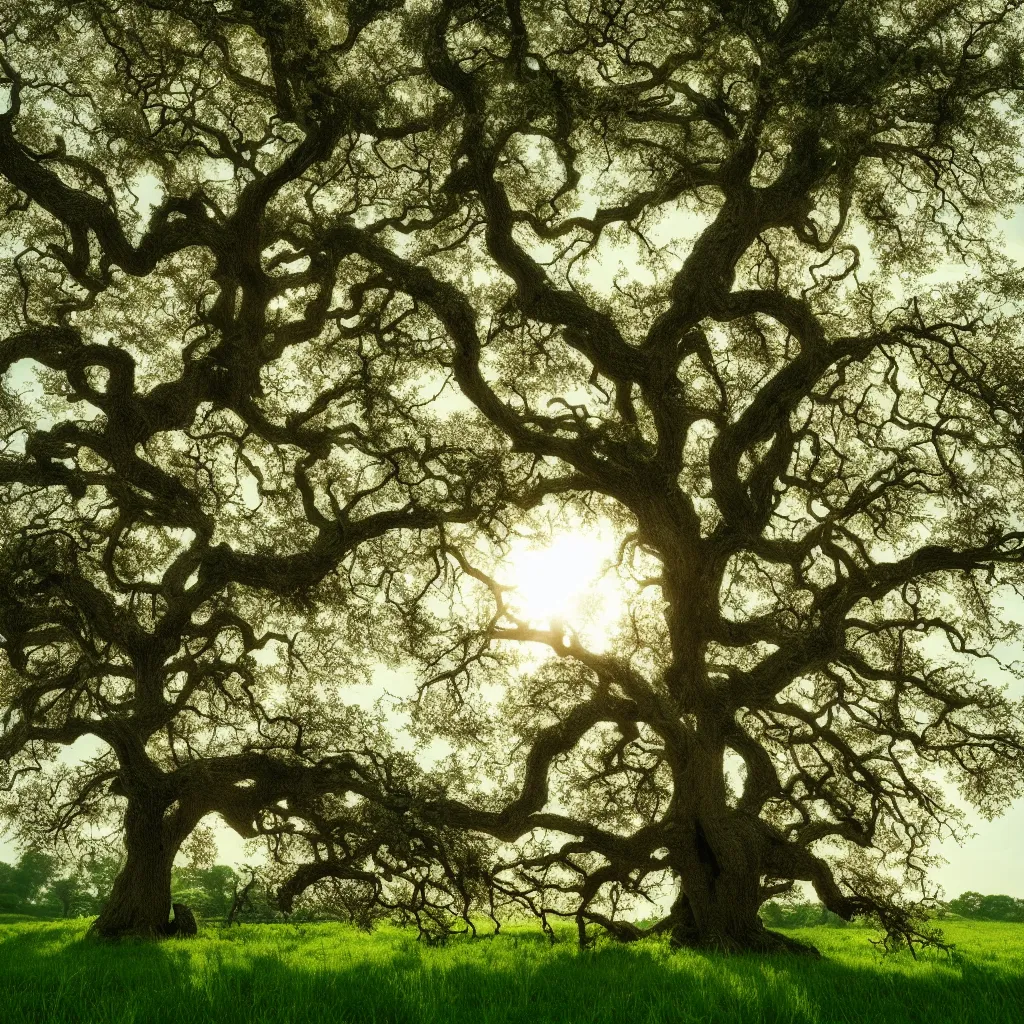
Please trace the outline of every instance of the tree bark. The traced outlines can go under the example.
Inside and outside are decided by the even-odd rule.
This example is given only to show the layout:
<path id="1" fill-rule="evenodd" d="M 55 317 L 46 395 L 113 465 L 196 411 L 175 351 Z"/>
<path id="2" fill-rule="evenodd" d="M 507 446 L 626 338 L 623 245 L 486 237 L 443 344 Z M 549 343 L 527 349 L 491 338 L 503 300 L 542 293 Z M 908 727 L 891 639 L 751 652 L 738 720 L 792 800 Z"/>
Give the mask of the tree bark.
<path id="1" fill-rule="evenodd" d="M 815 949 L 765 929 L 759 915 L 769 846 L 764 824 L 755 816 L 730 805 L 724 770 L 724 743 L 718 730 L 705 730 L 677 772 L 675 817 L 677 822 L 671 845 L 675 870 L 680 883 L 679 895 L 673 908 L 671 933 L 673 944 L 729 952 L 799 952 L 817 956 Z"/>
<path id="2" fill-rule="evenodd" d="M 173 836 L 165 820 L 165 802 L 132 795 L 126 809 L 124 827 L 126 860 L 113 885 L 109 899 L 90 929 L 98 937 L 113 939 L 125 937 L 158 938 L 168 935 L 171 906 L 171 868 L 182 837 Z"/>
<path id="3" fill-rule="evenodd" d="M 761 839 L 740 817 L 730 817 L 711 826 L 698 819 L 694 825 L 689 850 L 683 849 L 676 868 L 680 881 L 679 894 L 671 911 L 671 938 L 673 945 L 735 953 L 760 953 L 785 952 L 819 957 L 814 947 L 765 928 L 759 914 L 761 903 Z"/>
<path id="4" fill-rule="evenodd" d="M 167 934 L 181 938 L 195 937 L 198 931 L 196 919 L 190 908 L 182 903 L 176 902 L 171 904 L 175 916 L 168 926 Z"/>

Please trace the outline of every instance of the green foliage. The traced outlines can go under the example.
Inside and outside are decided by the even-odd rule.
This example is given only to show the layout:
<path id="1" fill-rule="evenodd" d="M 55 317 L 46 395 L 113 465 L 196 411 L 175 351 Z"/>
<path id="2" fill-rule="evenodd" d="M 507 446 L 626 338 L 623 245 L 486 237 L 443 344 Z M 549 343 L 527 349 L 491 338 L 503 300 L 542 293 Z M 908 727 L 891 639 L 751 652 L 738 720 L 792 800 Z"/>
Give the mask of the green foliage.
<path id="1" fill-rule="evenodd" d="M 493 939 L 451 941 L 443 948 L 428 947 L 409 932 L 385 927 L 369 936 L 345 925 L 247 925 L 229 930 L 205 928 L 194 941 L 120 946 L 84 941 L 85 923 L 0 923 L 0 988 L 5 1024 L 101 1024 L 181 1024 L 185 1022 L 288 1024 L 585 1024 L 911 1024 L 1016 1024 L 1024 997 L 1024 926 L 956 921 L 946 927 L 960 954 L 952 959 L 931 951 L 881 959 L 872 946 L 870 929 L 808 929 L 798 934 L 824 951 L 825 962 L 671 951 L 667 943 L 650 940 L 626 946 L 605 943 L 581 953 L 564 929 L 553 946 L 536 929 L 516 928 Z"/>
<path id="2" fill-rule="evenodd" d="M 15 866 L 0 861 L 0 913 L 36 916 L 59 916 L 65 918 L 96 915 L 106 899 L 120 866 L 120 859 L 110 856 L 88 856 L 71 868 L 62 867 L 56 857 L 31 848 L 23 853 Z"/>
<path id="3" fill-rule="evenodd" d="M 948 909 L 964 917 L 979 920 L 1009 922 L 1024 922 L 1024 899 L 1019 899 L 1006 895 L 984 895 L 969 890 L 947 904 Z"/>
<path id="4" fill-rule="evenodd" d="M 820 926 L 833 927 L 848 927 L 847 922 L 820 903 L 814 902 L 788 903 L 772 900 L 763 905 L 759 912 L 764 924 L 770 928 L 799 928 Z"/>
<path id="5" fill-rule="evenodd" d="M 283 920 L 283 916 L 273 901 L 269 887 L 259 879 L 247 889 L 248 878 L 226 865 L 213 864 L 207 867 L 175 867 L 172 872 L 172 899 L 187 904 L 200 920 L 208 922 L 226 922 L 238 896 L 239 906 L 234 919 L 239 922 L 266 922 Z"/>
<path id="6" fill-rule="evenodd" d="M 54 858 L 37 850 L 29 849 L 23 853 L 16 864 L 12 865 L 0 862 L 0 913 L 13 913 L 34 914 L 45 913 L 49 910 L 47 897 L 56 862 Z"/>
<path id="7" fill-rule="evenodd" d="M 224 865 L 214 865 L 208 868 L 174 868 L 172 874 L 172 896 L 175 901 L 185 903 L 203 920 L 226 919 L 231 907 L 238 877 L 231 867 Z"/>
<path id="8" fill-rule="evenodd" d="M 0 862 L 0 912 L 10 913 L 25 912 L 36 907 L 40 899 L 41 894 L 50 877 L 54 862 L 53 858 L 34 850 L 27 850 L 19 859 L 15 866 Z"/>
<path id="9" fill-rule="evenodd" d="M 91 909 L 92 899 L 80 875 L 73 874 L 51 880 L 45 891 L 46 903 L 59 905 L 60 910 L 60 917 L 67 918 L 86 913 Z"/>

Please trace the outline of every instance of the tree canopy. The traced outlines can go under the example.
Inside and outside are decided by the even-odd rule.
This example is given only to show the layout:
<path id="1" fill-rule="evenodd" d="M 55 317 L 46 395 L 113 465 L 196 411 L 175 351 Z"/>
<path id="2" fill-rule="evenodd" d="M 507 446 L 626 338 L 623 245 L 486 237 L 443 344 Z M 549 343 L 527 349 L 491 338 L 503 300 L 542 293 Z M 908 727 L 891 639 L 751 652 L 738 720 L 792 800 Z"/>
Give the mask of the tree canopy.
<path id="1" fill-rule="evenodd" d="M 692 0 L 390 0 L 84 0 L 4 5 L 0 166 L 3 395 L 0 744 L 14 811 L 27 834 L 58 833 L 118 808 L 128 857 L 96 929 L 108 936 L 166 928 L 173 855 L 203 816 L 216 811 L 243 836 L 264 835 L 291 875 L 281 902 L 331 878 L 368 907 L 437 922 L 512 907 L 638 938 L 626 910 L 668 886 L 675 899 L 652 930 L 683 944 L 766 950 L 793 945 L 762 927 L 757 908 L 802 880 L 840 918 L 874 914 L 892 937 L 920 937 L 902 890 L 925 885 L 931 843 L 961 822 L 952 794 L 990 815 L 1021 793 L 1024 709 L 1012 690 L 1024 550 L 1022 278 L 997 229 L 1021 197 L 1022 15 L 1016 0 Z M 597 637 L 518 607 L 506 584 L 512 539 L 549 530 L 608 530 L 623 608 Z M 431 768 L 396 741 L 394 721 L 345 699 L 382 664 L 416 671 L 417 693 L 406 709 L 415 737 L 453 750 Z M 86 737 L 101 751 L 68 765 L 57 753 Z"/>

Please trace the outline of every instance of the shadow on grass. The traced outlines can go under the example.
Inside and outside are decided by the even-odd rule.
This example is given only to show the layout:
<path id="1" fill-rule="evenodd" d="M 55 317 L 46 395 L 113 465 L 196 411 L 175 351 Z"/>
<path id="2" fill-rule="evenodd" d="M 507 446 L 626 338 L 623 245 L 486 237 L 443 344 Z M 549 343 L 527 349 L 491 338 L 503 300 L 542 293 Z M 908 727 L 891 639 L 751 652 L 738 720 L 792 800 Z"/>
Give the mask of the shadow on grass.
<path id="1" fill-rule="evenodd" d="M 206 938 L 191 942 L 98 944 L 57 927 L 24 927 L 0 937 L 0 1017 L 6 1024 L 79 1022 L 101 1024 L 211 1022 L 409 1024 L 485 1024 L 697 1022 L 824 1024 L 834 1022 L 1007 1024 L 1019 1021 L 1024 1003 L 1024 978 L 993 965 L 970 962 L 879 960 L 870 953 L 816 962 L 790 957 L 755 958 L 669 952 L 664 945 L 605 946 L 580 954 L 567 942 L 551 947 L 540 936 L 520 935 L 454 943 L 446 949 L 427 949 L 406 938 L 371 938 L 321 929 L 300 933 L 286 928 L 254 937 Z"/>

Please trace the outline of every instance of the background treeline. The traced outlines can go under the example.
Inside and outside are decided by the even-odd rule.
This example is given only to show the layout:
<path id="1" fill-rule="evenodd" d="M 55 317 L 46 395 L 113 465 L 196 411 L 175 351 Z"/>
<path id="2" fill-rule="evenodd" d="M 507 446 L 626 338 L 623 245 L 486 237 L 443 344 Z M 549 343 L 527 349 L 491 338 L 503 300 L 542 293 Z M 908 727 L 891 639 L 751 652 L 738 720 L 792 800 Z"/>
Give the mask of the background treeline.
<path id="1" fill-rule="evenodd" d="M 27 850 L 15 864 L 0 862 L 0 914 L 72 918 L 99 914 L 122 862 L 117 856 L 96 856 L 85 859 L 70 867 L 51 855 L 35 850 Z M 173 900 L 187 904 L 203 920 L 267 921 L 284 918 L 271 901 L 267 883 L 254 872 L 238 871 L 227 865 L 216 864 L 208 867 L 174 867 L 172 875 Z"/>
<path id="2" fill-rule="evenodd" d="M 122 863 L 117 856 L 88 856 L 70 867 L 47 853 L 32 849 L 25 851 L 14 865 L 0 861 L 0 914 L 66 918 L 97 915 Z M 226 865 L 216 864 L 208 866 L 186 866 L 173 868 L 173 900 L 189 905 L 201 920 L 211 921 L 263 922 L 284 919 L 272 898 L 270 882 L 253 869 L 238 870 Z M 1024 900 L 1006 895 L 987 895 L 970 891 L 940 906 L 938 917 L 954 914 L 967 919 L 1024 923 Z M 847 923 L 818 902 L 770 901 L 761 908 L 761 918 L 770 929 L 819 926 L 846 927 Z M 320 918 L 353 919 L 340 892 L 331 894 L 330 887 L 289 916 L 291 920 Z"/>
<path id="3" fill-rule="evenodd" d="M 1005 895 L 985 895 L 975 892 L 966 892 L 946 905 L 949 911 L 966 918 L 981 920 L 1012 922 L 1024 922 L 1024 900 Z"/>
<path id="4" fill-rule="evenodd" d="M 40 851 L 30 849 L 24 852 L 15 864 L 0 862 L 0 913 L 52 917 L 75 917 L 98 913 L 121 863 L 117 857 L 90 857 L 72 869 L 60 865 L 57 858 Z"/>
<path id="5" fill-rule="evenodd" d="M 1006 922 L 1024 922 L 1024 900 L 1006 895 L 985 895 L 975 892 L 965 892 L 955 899 L 939 905 L 935 914 L 940 919 L 954 914 L 967 919 Z M 846 927 L 848 923 L 818 902 L 769 901 L 761 907 L 760 916 L 768 928 L 786 928 L 819 926 Z"/>

